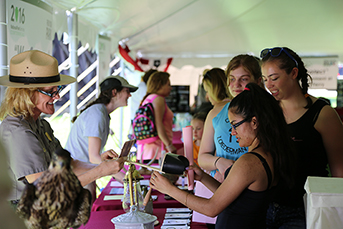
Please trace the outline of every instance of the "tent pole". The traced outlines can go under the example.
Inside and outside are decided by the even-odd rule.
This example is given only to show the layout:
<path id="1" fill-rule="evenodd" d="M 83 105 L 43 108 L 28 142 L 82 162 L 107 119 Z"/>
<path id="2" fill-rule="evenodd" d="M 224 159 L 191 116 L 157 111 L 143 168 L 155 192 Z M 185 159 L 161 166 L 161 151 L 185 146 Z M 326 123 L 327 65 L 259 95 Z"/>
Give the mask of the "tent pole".
<path id="1" fill-rule="evenodd" d="M 8 53 L 7 34 L 7 13 L 6 0 L 0 0 L 0 76 L 3 76 L 8 74 Z M 0 86 L 0 102 L 4 99 L 5 91 L 6 87 L 2 86 Z"/>
<path id="2" fill-rule="evenodd" d="M 123 107 L 120 107 L 120 127 L 119 144 L 120 149 L 123 144 L 123 116 L 124 118 L 123 111 Z M 120 68 L 122 69 L 120 73 L 119 74 L 120 76 L 124 78 L 124 70 L 125 66 L 124 65 L 124 61 L 122 60 L 120 60 Z"/>
<path id="3" fill-rule="evenodd" d="M 78 74 L 78 57 L 77 53 L 78 47 L 78 16 L 76 12 L 68 12 L 67 17 L 68 15 L 68 28 L 70 48 L 70 59 L 71 61 L 70 76 L 77 78 Z M 78 82 L 76 82 L 71 84 L 70 97 L 71 104 L 70 107 L 70 120 L 75 116 L 77 115 L 77 105 L 78 101 L 77 94 L 78 86 Z M 71 126 L 72 128 L 72 124 L 71 122 Z"/>

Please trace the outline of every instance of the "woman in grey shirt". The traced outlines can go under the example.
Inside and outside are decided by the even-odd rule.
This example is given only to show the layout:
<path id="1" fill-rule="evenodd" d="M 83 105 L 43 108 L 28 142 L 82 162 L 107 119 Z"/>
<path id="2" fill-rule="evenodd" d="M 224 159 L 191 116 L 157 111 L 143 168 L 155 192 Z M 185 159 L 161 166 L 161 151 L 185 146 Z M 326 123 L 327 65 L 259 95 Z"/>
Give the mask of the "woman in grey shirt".
<path id="1" fill-rule="evenodd" d="M 54 101 L 59 99 L 60 85 L 68 84 L 77 81 L 72 77 L 59 74 L 58 69 L 58 61 L 53 57 L 40 51 L 35 50 L 31 50 L 19 54 L 13 57 L 10 62 L 10 74 L 0 78 L 0 85 L 8 86 L 5 97 L 0 108 L 0 119 L 3 120 L 0 126 L 0 138 L 3 143 L 9 159 L 9 173 L 13 183 L 13 187 L 9 199 L 14 203 L 19 200 L 26 183 L 33 183 L 44 171 L 48 169 L 52 154 L 57 148 L 61 147 L 60 143 L 54 136 L 53 131 L 48 122 L 40 117 L 40 113 L 50 114 L 54 114 Z M 103 161 L 99 165 L 95 165 L 74 160 L 72 162 L 72 166 L 75 173 L 83 186 L 101 177 L 114 174 L 122 169 L 124 162 L 124 158 L 117 159 L 117 154 L 113 151 L 107 151 L 102 157 Z"/>

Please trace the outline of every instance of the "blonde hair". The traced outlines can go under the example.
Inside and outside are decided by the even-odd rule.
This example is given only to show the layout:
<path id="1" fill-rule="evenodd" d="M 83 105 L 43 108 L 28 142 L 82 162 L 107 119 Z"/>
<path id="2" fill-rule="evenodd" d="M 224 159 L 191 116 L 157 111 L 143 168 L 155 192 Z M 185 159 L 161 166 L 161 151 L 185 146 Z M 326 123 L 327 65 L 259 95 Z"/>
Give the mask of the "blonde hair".
<path id="1" fill-rule="evenodd" d="M 168 83 L 168 82 L 170 75 L 170 73 L 157 71 L 150 76 L 148 81 L 147 84 L 147 92 L 141 102 L 142 103 L 148 95 L 156 93 L 161 87 Z"/>
<path id="2" fill-rule="evenodd" d="M 232 97 L 229 92 L 226 83 L 227 85 L 227 77 L 224 70 L 219 68 L 214 68 L 204 73 L 203 84 L 206 85 L 207 89 L 208 95 L 217 102 L 219 102 L 227 98 L 232 98 Z"/>
<path id="3" fill-rule="evenodd" d="M 6 90 L 5 97 L 1 104 L 0 109 L 0 120 L 3 120 L 8 115 L 15 117 L 22 116 L 26 119 L 33 116 L 34 114 L 33 110 L 35 107 L 35 101 L 31 101 L 34 99 L 34 93 L 36 92 L 37 88 L 16 88 L 8 87 Z"/>

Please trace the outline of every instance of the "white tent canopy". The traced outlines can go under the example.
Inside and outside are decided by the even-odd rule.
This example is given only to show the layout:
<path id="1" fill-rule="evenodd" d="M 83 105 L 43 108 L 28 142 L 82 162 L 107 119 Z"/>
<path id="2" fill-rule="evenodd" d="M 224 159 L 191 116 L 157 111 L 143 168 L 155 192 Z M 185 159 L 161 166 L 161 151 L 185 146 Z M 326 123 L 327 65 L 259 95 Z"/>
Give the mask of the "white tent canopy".
<path id="1" fill-rule="evenodd" d="M 136 1 L 126 0 L 43 0 L 53 6 L 56 18 L 54 25 L 59 33 L 68 31 L 65 10 L 73 10 L 78 14 L 79 22 L 79 39 L 83 44 L 88 43 L 94 48 L 97 33 L 111 37 L 112 43 L 112 51 L 116 50 L 120 40 L 124 40 L 131 50 L 131 55 L 141 56 L 148 59 L 168 58 L 173 57 L 172 65 L 179 68 L 185 65 L 200 67 L 207 65 L 216 66 L 225 66 L 231 57 L 241 53 L 251 53 L 258 56 L 262 48 L 278 46 L 288 46 L 302 56 L 325 56 L 337 55 L 341 62 L 343 58 L 343 0 L 337 0 L 229 0 L 175 0 L 171 1 L 153 0 L 142 0 Z"/>
<path id="2" fill-rule="evenodd" d="M 172 0 L 39 0 L 53 7 L 53 20 L 51 32 L 57 32 L 60 38 L 62 33 L 68 33 L 70 29 L 74 34 L 69 34 L 72 41 L 79 40 L 84 45 L 89 44 L 90 49 L 95 49 L 98 33 L 110 38 L 111 53 L 117 52 L 120 41 L 125 43 L 131 50 L 130 55 L 134 58 L 140 57 L 150 60 L 173 58 L 172 64 L 167 71 L 171 74 L 171 84 L 176 85 L 190 85 L 190 104 L 193 104 L 199 81 L 199 76 L 205 68 L 218 67 L 225 67 L 234 55 L 248 53 L 258 56 L 261 50 L 267 47 L 286 46 L 291 48 L 303 57 L 308 56 L 334 57 L 343 63 L 343 0 Z M 2 75 L 7 75 L 7 39 L 3 32 L 0 37 L 1 42 L 0 69 Z M 5 10 L 6 2 L 10 4 L 20 0 L 0 0 L 1 7 L 0 20 L 2 32 L 9 21 L 5 14 L 13 16 L 13 11 Z M 72 116 L 76 113 L 76 84 L 70 93 L 74 97 L 70 107 L 73 108 Z M 68 24 L 67 11 L 74 12 L 78 19 Z M 40 26 L 34 24 L 33 29 L 25 31 L 25 34 L 44 30 L 44 25 Z M 77 49 L 77 42 L 70 42 L 76 47 L 71 48 L 75 61 Z M 77 64 L 71 64 L 72 76 L 76 76 Z M 21 50 L 12 46 L 11 52 Z M 21 2 L 35 2 L 35 0 L 21 0 Z M 107 75 L 99 73 L 97 77 L 103 77 Z M 47 38 L 45 34 L 38 39 Z M 43 16 L 37 13 L 37 17 Z M 106 64 L 98 65 L 106 67 Z"/>

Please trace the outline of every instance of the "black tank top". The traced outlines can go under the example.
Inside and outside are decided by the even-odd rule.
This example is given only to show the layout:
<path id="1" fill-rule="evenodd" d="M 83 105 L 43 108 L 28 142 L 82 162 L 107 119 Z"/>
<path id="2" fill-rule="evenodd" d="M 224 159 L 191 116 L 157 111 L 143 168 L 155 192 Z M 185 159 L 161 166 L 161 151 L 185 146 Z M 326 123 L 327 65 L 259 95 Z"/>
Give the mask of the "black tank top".
<path id="1" fill-rule="evenodd" d="M 263 191 L 254 191 L 246 189 L 241 193 L 235 201 L 234 201 L 225 209 L 218 215 L 215 228 L 217 229 L 232 228 L 242 229 L 243 228 L 252 228 L 257 229 L 262 228 L 266 228 L 266 212 L 270 201 L 273 188 L 269 190 L 272 180 L 272 174 L 269 166 L 265 159 L 260 155 L 254 152 L 248 152 L 253 154 L 259 158 L 263 165 L 265 169 L 268 179 L 268 186 L 267 190 Z M 225 179 L 230 172 L 231 167 L 226 170 L 225 175 Z"/>
<path id="2" fill-rule="evenodd" d="M 327 177 L 328 175 L 327 167 L 328 161 L 326 152 L 321 135 L 314 127 L 320 112 L 324 106 L 328 105 L 325 101 L 318 99 L 306 112 L 306 113 L 295 122 L 288 124 L 292 138 L 294 142 L 299 161 L 297 167 L 297 173 L 294 188 L 290 189 L 283 187 L 275 193 L 275 197 L 273 201 L 284 206 L 299 207 L 304 207 L 303 195 L 305 194 L 304 185 L 308 176 L 316 176 Z M 294 162 L 296 162 L 295 158 Z"/>

